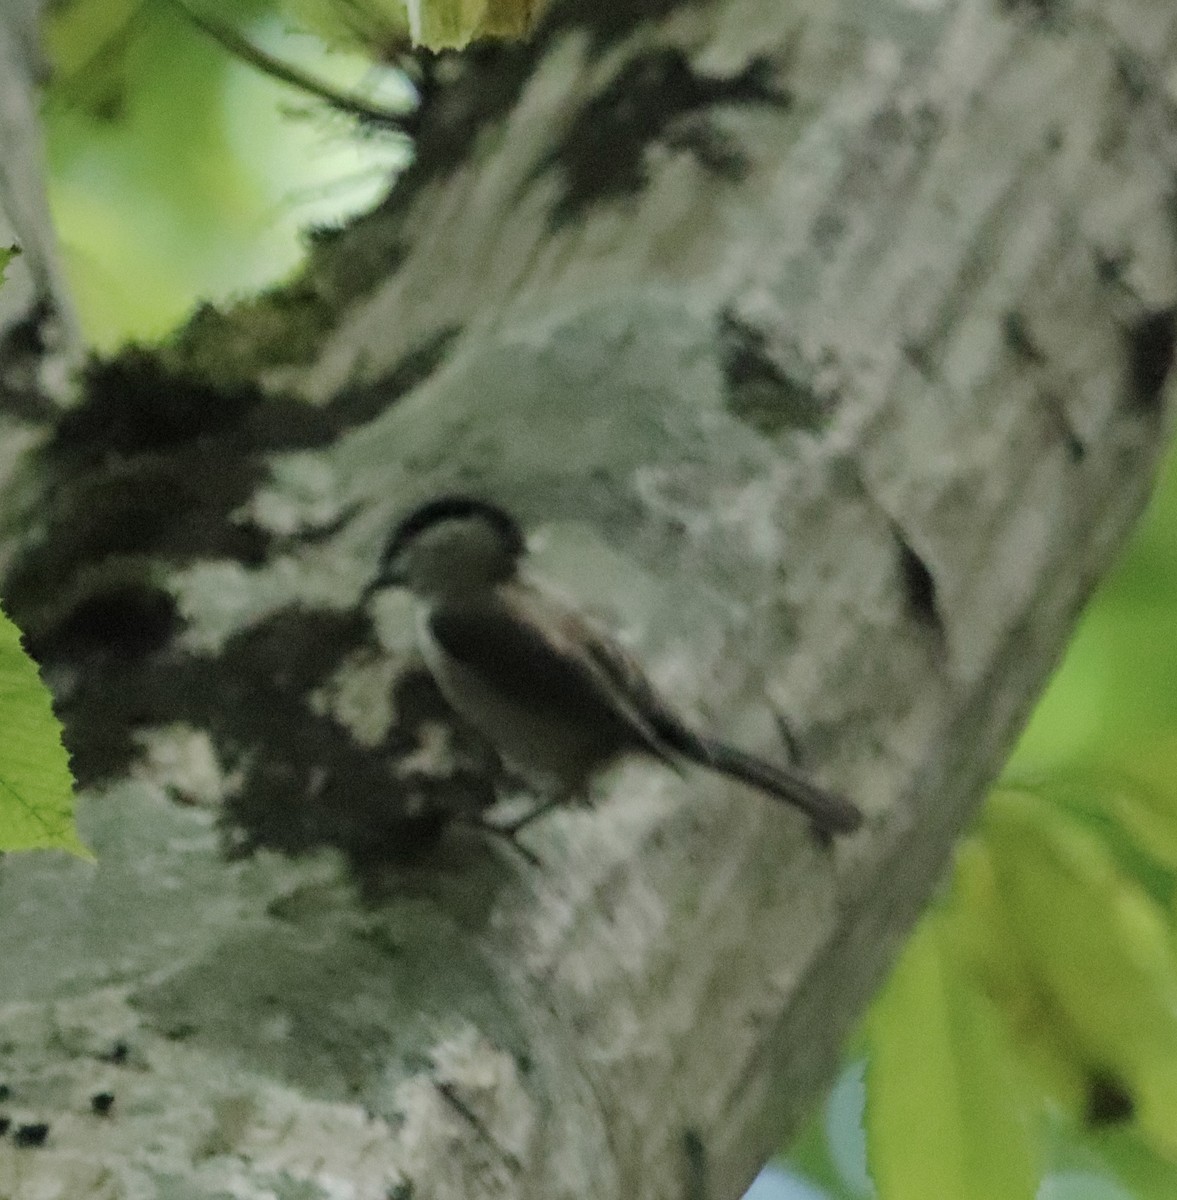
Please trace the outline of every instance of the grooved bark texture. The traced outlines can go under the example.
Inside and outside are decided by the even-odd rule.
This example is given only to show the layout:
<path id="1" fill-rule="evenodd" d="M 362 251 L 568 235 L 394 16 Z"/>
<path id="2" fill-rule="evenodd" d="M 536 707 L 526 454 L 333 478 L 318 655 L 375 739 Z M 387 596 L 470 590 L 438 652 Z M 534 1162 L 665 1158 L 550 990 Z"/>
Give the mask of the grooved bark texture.
<path id="1" fill-rule="evenodd" d="M 22 1112 L 51 1126 L 40 1151 L 0 1143 L 0 1164 L 39 1196 L 675 1200 L 735 1198 L 812 1105 L 1054 664 L 1083 602 L 1141 511 L 1167 431 L 1177 298 L 1176 9 L 1166 0 L 1071 3 L 612 0 L 555 6 L 529 46 L 477 51 L 439 69 L 421 119 L 418 160 L 383 209 L 319 246 L 306 278 L 284 295 L 225 316 L 206 312 L 171 349 L 94 368 L 83 405 L 47 434 L 44 454 L 5 460 L 8 598 L 56 689 L 87 796 L 82 817 L 98 866 L 36 856 L 3 862 L 0 878 L 0 1074 Z M 858 799 L 869 820 L 856 838 L 822 847 L 796 815 L 734 786 L 634 764 L 604 783 L 595 808 L 557 813 L 526 834 L 540 867 L 445 819 L 489 802 L 486 768 L 412 663 L 407 612 L 395 598 L 355 607 L 394 515 L 429 494 L 454 487 L 494 496 L 538 534 L 538 569 L 622 629 L 668 696 L 741 744 L 779 755 L 786 739 L 812 774 Z M 86 1097 L 115 1095 L 105 1116 Z"/>

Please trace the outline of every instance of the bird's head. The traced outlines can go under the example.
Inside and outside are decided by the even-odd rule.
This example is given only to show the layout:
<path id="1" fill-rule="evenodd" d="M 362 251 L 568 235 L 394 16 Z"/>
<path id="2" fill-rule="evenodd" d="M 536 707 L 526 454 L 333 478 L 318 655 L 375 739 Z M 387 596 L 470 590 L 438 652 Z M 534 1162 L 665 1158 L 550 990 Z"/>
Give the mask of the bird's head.
<path id="1" fill-rule="evenodd" d="M 526 546 L 522 530 L 515 518 L 498 506 L 482 499 L 460 495 L 446 495 L 433 499 L 404 516 L 392 532 L 381 555 L 378 572 L 365 591 L 365 598 L 384 587 L 403 586 L 425 599 L 446 599 L 484 590 L 513 577 Z"/>

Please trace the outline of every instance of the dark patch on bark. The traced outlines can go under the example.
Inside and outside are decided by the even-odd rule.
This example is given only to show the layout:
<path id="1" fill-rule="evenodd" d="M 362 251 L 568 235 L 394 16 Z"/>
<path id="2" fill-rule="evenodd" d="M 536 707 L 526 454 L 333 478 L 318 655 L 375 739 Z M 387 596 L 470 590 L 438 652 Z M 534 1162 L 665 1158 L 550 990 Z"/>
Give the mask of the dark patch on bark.
<path id="1" fill-rule="evenodd" d="M 293 605 L 232 636 L 218 654 L 196 655 L 178 645 L 184 625 L 165 580 L 172 570 L 200 560 L 224 560 L 255 567 L 303 540 L 321 540 L 348 520 L 347 512 L 322 529 L 279 538 L 236 516 L 267 478 L 267 454 L 328 444 L 349 426 L 369 419 L 436 368 L 457 332 L 448 329 L 410 355 L 378 384 L 319 408 L 282 397 L 270 399 L 254 388 L 224 389 L 168 369 L 140 350 L 90 367 L 86 403 L 62 417 L 38 464 L 37 489 L 24 503 L 39 532 L 13 561 L 2 594 L 54 694 L 75 773 L 83 787 L 126 775 L 142 754 L 141 731 L 179 723 L 208 732 L 224 770 L 244 780 L 225 806 L 226 839 L 238 853 L 265 846 L 295 854 L 328 844 L 344 851 L 359 870 L 422 853 L 433 844 L 456 807 L 476 812 L 494 801 L 493 772 L 481 747 L 436 768 L 443 777 L 396 776 L 396 763 L 420 747 L 423 720 L 446 723 L 449 713 L 431 681 L 414 689 L 402 681 L 394 709 L 401 721 L 376 748 L 360 745 L 341 722 L 316 710 L 311 697 L 357 650 L 379 654 L 368 619 L 360 612 L 315 611 Z"/>
<path id="2" fill-rule="evenodd" d="M 1154 73 L 1142 57 L 1133 51 L 1126 44 L 1118 43 L 1114 53 L 1115 77 L 1130 103 L 1139 104 L 1145 101 L 1155 86 L 1153 81 Z"/>
<path id="3" fill-rule="evenodd" d="M 749 165 L 747 157 L 740 149 L 727 140 L 727 134 L 710 123 L 706 116 L 686 118 L 666 133 L 665 144 L 672 149 L 689 153 L 710 172 L 725 182 L 737 183 L 746 177 Z"/>
<path id="4" fill-rule="evenodd" d="M 243 426 L 247 416 L 262 404 L 262 394 L 255 388 L 221 389 L 192 374 L 167 371 L 155 354 L 133 347 L 115 358 L 93 361 L 87 366 L 84 382 L 85 401 L 59 420 L 53 450 L 82 460 L 104 462 L 115 456 L 124 458 L 144 452 L 169 450 Z"/>
<path id="5" fill-rule="evenodd" d="M 1122 1124 L 1132 1119 L 1136 1109 L 1136 1100 L 1129 1085 L 1117 1075 L 1107 1070 L 1094 1070 L 1088 1078 L 1085 1111 L 1085 1121 L 1092 1128 L 1102 1128 Z"/>
<path id="6" fill-rule="evenodd" d="M 591 205 L 639 193 L 646 183 L 646 152 L 655 143 L 688 149 L 705 165 L 727 179 L 742 177 L 748 163 L 739 147 L 721 145 L 721 137 L 708 123 L 710 110 L 722 105 L 789 107 L 792 97 L 772 83 L 773 67 L 768 59 L 757 58 L 736 75 L 725 77 L 698 75 L 681 49 L 661 46 L 631 60 L 620 70 L 613 82 L 584 106 L 569 127 L 563 139 L 537 167 L 535 176 L 555 168 L 562 173 L 562 190 L 553 208 L 552 221 L 556 227 L 576 221 Z"/>
<path id="7" fill-rule="evenodd" d="M 483 41 L 467 47 L 460 55 L 444 52 L 437 56 L 430 95 L 423 100 L 415 128 L 416 153 L 412 164 L 403 172 L 378 218 L 383 222 L 406 210 L 423 186 L 469 158 L 472 144 L 482 130 L 504 120 L 516 102 L 544 47 L 538 36 L 520 43 Z"/>
<path id="8" fill-rule="evenodd" d="M 1003 316 L 1001 324 L 1003 340 L 1010 352 L 1030 369 L 1045 368 L 1048 364 L 1048 356 L 1030 329 L 1024 314 L 1017 310 L 1010 310 Z M 1041 388 L 1038 392 L 1038 399 L 1063 441 L 1068 458 L 1073 463 L 1078 463 L 1085 457 L 1086 447 L 1072 424 L 1065 400 L 1050 388 Z"/>
<path id="9" fill-rule="evenodd" d="M 316 711 L 310 698 L 353 653 L 370 645 L 370 625 L 362 614 L 290 607 L 231 638 L 217 656 L 192 656 L 166 646 L 137 661 L 112 652 L 99 663 L 91 659 L 57 698 L 75 774 L 83 787 L 124 775 L 141 752 L 136 736 L 142 729 L 180 723 L 208 732 L 225 771 L 241 774 L 241 785 L 225 802 L 222 822 L 230 851 L 237 856 L 264 846 L 294 855 L 327 845 L 343 850 L 359 872 L 425 853 L 435 842 L 455 806 L 476 811 L 494 802 L 493 782 L 482 762 L 443 778 L 397 778 L 394 765 L 417 747 L 425 721 L 446 722 L 449 713 L 431 681 L 423 691 L 419 682 L 398 685 L 395 710 L 401 719 L 377 748 L 361 746 L 333 716 Z M 50 662 L 48 674 L 61 673 L 61 659 Z"/>
<path id="10" fill-rule="evenodd" d="M 1165 383 L 1172 367 L 1177 346 L 1177 309 L 1169 307 L 1146 312 L 1127 328 L 1126 335 L 1129 360 L 1129 398 L 1135 406 L 1149 413 L 1158 411 Z"/>
<path id="11" fill-rule="evenodd" d="M 161 649 L 179 632 L 181 625 L 173 597 L 168 593 L 145 582 L 111 580 L 110 587 L 85 592 L 76 603 L 63 608 L 57 621 L 44 627 L 35 626 L 25 639 L 30 653 L 37 661 L 49 664 L 62 659 L 91 665 L 111 657 L 122 660 L 138 660 Z"/>
<path id="12" fill-rule="evenodd" d="M 344 391 L 331 401 L 330 410 L 343 428 L 363 424 L 376 417 L 393 403 L 432 375 L 444 361 L 447 353 L 462 331 L 459 325 L 440 329 L 425 342 L 402 357 L 393 370 L 378 380 L 362 387 Z"/>
<path id="13" fill-rule="evenodd" d="M 95 625 L 93 618 L 62 613 L 96 602 L 113 628 L 122 620 L 114 611 L 121 596 L 131 614 L 141 607 L 141 594 L 158 592 L 158 569 L 216 557 L 256 566 L 290 543 L 236 515 L 268 477 L 267 454 L 328 446 L 347 428 L 366 422 L 429 375 L 441 362 L 458 331 L 451 327 L 405 356 L 397 367 L 377 383 L 318 407 L 290 397 L 268 397 L 254 387 L 222 388 L 184 372 L 171 371 L 146 351 L 134 350 L 88 367 L 85 402 L 62 416 L 39 464 L 46 478 L 29 517 L 44 532 L 26 546 L 10 568 L 3 592 L 15 620 L 41 646 L 70 624 L 86 629 Z"/>
<path id="14" fill-rule="evenodd" d="M 126 1041 L 118 1040 L 113 1044 L 109 1050 L 96 1056 L 98 1060 L 119 1066 L 126 1065 L 130 1056 L 130 1046 Z"/>
<path id="15" fill-rule="evenodd" d="M 1017 14 L 1026 16 L 1042 26 L 1054 26 L 1066 16 L 1070 5 L 1064 0 L 999 0 L 999 8 L 1009 14 Z"/>
<path id="16" fill-rule="evenodd" d="M 87 370 L 85 403 L 61 419 L 52 451 L 105 464 L 113 456 L 124 458 L 155 452 L 171 455 L 190 449 L 206 452 L 216 444 L 219 453 L 239 460 L 269 452 L 316 448 L 332 443 L 347 426 L 368 419 L 366 415 L 354 416 L 344 404 L 312 405 L 294 397 L 265 394 L 252 383 L 221 385 L 191 370 L 173 369 L 160 354 L 133 348 L 112 359 L 94 362 Z M 418 352 L 429 359 L 432 343 L 411 356 L 416 372 Z M 450 333 L 439 334 L 442 350 Z"/>
<path id="17" fill-rule="evenodd" d="M 536 30 L 536 37 L 547 43 L 555 35 L 571 29 L 585 31 L 592 40 L 592 53 L 597 56 L 644 24 L 662 19 L 674 11 L 697 6 L 697 0 L 693 3 L 680 0 L 596 0 L 590 5 L 566 0 L 551 7 Z"/>
<path id="18" fill-rule="evenodd" d="M 0 337 L 0 411 L 22 421 L 38 424 L 49 424 L 61 410 L 38 390 L 37 369 L 48 349 L 44 333 L 46 323 L 54 319 L 53 309 L 42 300 L 23 319 L 10 325 Z"/>
<path id="19" fill-rule="evenodd" d="M 1086 457 L 1087 447 L 1072 423 L 1065 399 L 1051 390 L 1040 391 L 1038 397 L 1062 438 L 1069 461 L 1076 464 Z"/>
<path id="20" fill-rule="evenodd" d="M 40 1148 L 46 1143 L 50 1128 L 49 1124 L 44 1122 L 38 1122 L 19 1125 L 13 1135 L 13 1143 L 20 1148 Z"/>
<path id="21" fill-rule="evenodd" d="M 594 59 L 644 24 L 662 19 L 671 12 L 684 7 L 682 0 L 604 0 L 588 5 L 568 1 L 550 6 L 529 38 L 516 42 L 484 41 L 468 47 L 459 54 L 448 51 L 422 60 L 428 64 L 421 104 L 411 129 L 417 144 L 416 162 L 402 175 L 389 202 L 400 209 L 418 192 L 420 186 L 468 157 L 471 144 L 482 130 L 505 119 L 539 62 L 556 41 L 572 31 L 589 36 L 588 54 Z"/>
<path id="22" fill-rule="evenodd" d="M 924 560 L 912 546 L 897 526 L 893 526 L 900 553 L 900 568 L 907 608 L 921 625 L 943 632 L 943 625 L 939 610 L 936 584 L 932 572 Z"/>
<path id="23" fill-rule="evenodd" d="M 245 563 L 260 563 L 265 557 L 269 538 L 261 529 L 229 519 L 264 477 L 264 464 L 257 457 L 233 453 L 220 438 L 198 438 L 186 446 L 124 454 L 115 448 L 125 432 L 129 440 L 137 436 L 122 425 L 97 434 L 92 444 L 72 444 L 70 437 L 50 444 L 43 462 L 44 486 L 31 517 L 44 532 L 36 542 L 29 541 L 12 564 L 3 590 L 15 620 L 39 646 L 55 641 L 55 631 L 70 624 L 68 608 L 81 608 L 96 596 L 109 612 L 111 596 L 158 589 L 159 567 L 207 557 L 229 557 Z"/>
<path id="24" fill-rule="evenodd" d="M 1007 312 L 1002 322 L 1003 337 L 1006 345 L 1014 355 L 1033 366 L 1043 366 L 1046 361 L 1046 356 L 1030 332 L 1024 315 L 1015 309 Z"/>
<path id="25" fill-rule="evenodd" d="M 825 424 L 828 415 L 826 402 L 814 389 L 810 381 L 781 365 L 769 353 L 766 333 L 742 319 L 729 309 L 721 315 L 719 331 L 719 353 L 726 384 L 727 406 L 737 417 L 767 436 L 775 436 L 788 429 L 817 430 Z"/>
<path id="26" fill-rule="evenodd" d="M 1096 246 L 1092 251 L 1097 280 L 1104 286 L 1123 286 L 1125 273 L 1129 264 L 1129 257 L 1125 251 Z"/>
<path id="27" fill-rule="evenodd" d="M 404 859 L 428 847 L 440 830 L 439 814 L 392 775 L 389 767 L 415 747 L 418 726 L 410 717 L 396 726 L 379 748 L 364 748 L 331 716 L 312 711 L 309 697 L 342 665 L 345 658 L 368 643 L 370 629 L 362 614 L 288 609 L 232 639 L 204 690 L 204 710 L 193 715 L 194 724 L 212 730 L 219 746 L 245 763 L 245 783 L 226 803 L 225 823 L 236 853 L 248 853 L 261 846 L 297 854 L 324 845 L 338 846 L 355 864 Z M 228 717 L 222 712 L 226 702 L 240 712 Z"/>
<path id="28" fill-rule="evenodd" d="M 901 348 L 905 360 L 928 382 L 938 382 L 940 377 L 940 369 L 930 338 L 904 340 Z"/>
<path id="29" fill-rule="evenodd" d="M 317 224 L 307 227 L 303 232 L 303 238 L 309 250 L 329 248 L 342 237 L 346 229 L 346 224 L 341 221 L 335 221 L 331 223 Z"/>
<path id="30" fill-rule="evenodd" d="M 696 1129 L 689 1128 L 684 1131 L 682 1136 L 684 1159 L 684 1186 L 682 1190 L 684 1200 L 706 1200 L 709 1195 L 706 1148 L 701 1135 Z"/>

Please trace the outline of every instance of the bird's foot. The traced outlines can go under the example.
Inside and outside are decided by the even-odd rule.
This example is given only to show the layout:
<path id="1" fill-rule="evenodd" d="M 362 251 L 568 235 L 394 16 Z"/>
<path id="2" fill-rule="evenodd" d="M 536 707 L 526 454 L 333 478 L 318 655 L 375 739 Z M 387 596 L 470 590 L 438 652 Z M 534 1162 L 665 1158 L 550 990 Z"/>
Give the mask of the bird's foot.
<path id="1" fill-rule="evenodd" d="M 526 819 L 505 824 L 493 821 L 481 816 L 461 817 L 461 823 L 484 833 L 505 841 L 529 864 L 536 867 L 542 867 L 543 863 L 539 856 L 518 840 L 517 833 L 530 821 Z"/>

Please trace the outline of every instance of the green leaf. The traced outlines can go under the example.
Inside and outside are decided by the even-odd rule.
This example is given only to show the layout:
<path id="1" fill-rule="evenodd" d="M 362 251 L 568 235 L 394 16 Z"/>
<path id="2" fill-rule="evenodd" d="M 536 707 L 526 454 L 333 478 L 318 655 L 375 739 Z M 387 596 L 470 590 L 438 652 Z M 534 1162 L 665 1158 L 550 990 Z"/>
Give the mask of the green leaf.
<path id="1" fill-rule="evenodd" d="M 280 8 L 297 25 L 313 31 L 329 45 L 357 48 L 377 60 L 390 57 L 393 51 L 409 45 L 409 23 L 404 0 L 280 0 Z"/>
<path id="2" fill-rule="evenodd" d="M 1007 1039 L 992 1006 L 962 968 L 948 935 L 949 924 L 935 913 L 918 928 L 869 1018 L 870 1047 L 866 1079 L 866 1123 L 868 1158 L 879 1200 L 1033 1200 L 1040 1176 L 1020 1080 Z"/>
<path id="3" fill-rule="evenodd" d="M 304 260 L 306 227 L 333 224 L 378 200 L 408 157 L 403 137 L 366 133 L 315 99 L 234 56 L 191 22 L 172 0 L 77 0 L 50 6 L 46 34 L 53 68 L 45 95 L 44 117 L 50 194 L 65 267 L 89 343 L 109 351 L 128 339 L 151 340 L 166 336 L 201 300 L 217 303 L 272 284 Z M 364 92 L 360 79 L 371 74 L 384 88 L 400 77 L 355 54 L 325 54 L 321 40 L 289 30 L 290 20 L 269 0 L 190 0 L 190 7 L 234 30 L 268 53 L 343 90 Z"/>
<path id="4" fill-rule="evenodd" d="M 999 1010 L 1017 1048 L 1019 1065 L 1028 1080 L 1071 1113 L 1082 1110 L 1089 1080 L 1087 1065 L 1076 1058 L 1073 1038 L 1052 997 L 1027 964 L 1025 949 L 1010 923 L 995 868 L 993 849 L 982 836 L 969 837 L 957 849 L 951 894 L 944 911 L 954 949 L 968 968 L 972 986 L 981 988 Z"/>
<path id="5" fill-rule="evenodd" d="M 1110 1200 L 1170 1200 L 1177 1195 L 1177 1166 L 1157 1156 L 1142 1142 L 1131 1122 L 1093 1131 L 1088 1124 L 1074 1121 L 1066 1114 L 1053 1109 L 1047 1116 L 1044 1124 L 1051 1175 L 1071 1180 L 1082 1179 L 1092 1180 L 1091 1190 L 1072 1195 L 1075 1189 L 1061 1187 L 1049 1194 L 1059 1200 L 1077 1200 L 1092 1193 Z M 1044 1189 L 1038 1200 L 1046 1200 L 1048 1191 Z"/>
<path id="6" fill-rule="evenodd" d="M 73 822 L 73 781 L 61 736 L 61 728 L 53 712 L 48 691 L 40 679 L 36 665 L 23 651 L 17 627 L 0 611 L 0 726 L 4 734 L 0 749 L 0 849 L 62 848 L 86 857 L 89 853 L 80 840 Z"/>
<path id="7" fill-rule="evenodd" d="M 1108 810 L 1138 851 L 1171 872 L 1177 872 L 1177 729 L 1139 740 L 1124 757 L 1125 774 L 1109 792 Z"/>
<path id="8" fill-rule="evenodd" d="M 1057 805 L 1029 791 L 1000 790 L 991 796 L 984 818 L 984 835 L 992 850 L 994 869 L 1011 931 L 1021 945 L 1027 968 L 1050 997 L 1057 1015 L 1071 1032 L 1076 1060 L 1089 1071 L 1109 1072 L 1128 1087 L 1135 1103 L 1141 1132 L 1158 1154 L 1177 1159 L 1177 961 L 1165 910 L 1117 864 L 1104 842 Z"/>
<path id="9" fill-rule="evenodd" d="M 1171 1200 L 1177 1193 L 1177 1165 L 1158 1156 L 1136 1134 L 1130 1127 L 1105 1131 L 1096 1142 L 1100 1162 L 1125 1188 L 1135 1200 Z"/>
<path id="10" fill-rule="evenodd" d="M 1177 727 L 1177 639 L 1172 636 L 1177 588 L 1177 442 L 1165 460 L 1153 499 L 1118 568 L 1107 578 L 1082 619 L 1062 665 L 1038 705 L 1013 757 L 1014 770 L 1038 772 L 1054 766 L 1074 767 L 1094 759 L 1132 770 L 1134 752 L 1149 735 L 1170 736 Z"/>

